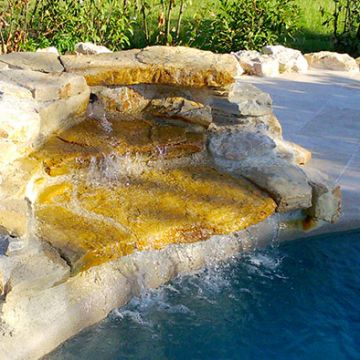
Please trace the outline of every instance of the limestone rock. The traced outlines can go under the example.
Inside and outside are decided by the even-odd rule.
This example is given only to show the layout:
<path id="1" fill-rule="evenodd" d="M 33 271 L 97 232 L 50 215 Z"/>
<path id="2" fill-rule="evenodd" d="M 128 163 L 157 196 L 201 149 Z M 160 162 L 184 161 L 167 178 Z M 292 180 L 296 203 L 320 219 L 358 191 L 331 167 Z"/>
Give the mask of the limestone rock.
<path id="1" fill-rule="evenodd" d="M 0 173 L 1 182 L 0 191 L 0 225 L 6 228 L 9 233 L 16 236 L 24 236 L 28 234 L 29 228 L 29 224 L 31 221 L 31 211 L 28 197 L 32 199 L 35 197 L 31 192 L 31 183 L 37 179 L 41 179 L 41 164 L 35 161 L 25 158 L 14 161 L 12 164 L 8 164 Z"/>
<path id="2" fill-rule="evenodd" d="M 212 129 L 217 129 L 216 131 L 228 130 L 232 132 L 244 131 L 248 131 L 259 132 L 264 134 L 268 134 L 272 138 L 281 141 L 282 139 L 282 129 L 281 125 L 276 116 L 272 113 L 266 115 L 258 116 L 236 116 L 233 114 L 229 114 L 224 112 L 217 109 L 212 109 L 213 120 Z"/>
<path id="3" fill-rule="evenodd" d="M 7 64 L 0 61 L 0 70 L 5 70 L 9 69 L 9 66 Z"/>
<path id="4" fill-rule="evenodd" d="M 139 50 L 130 50 L 107 54 L 76 56 L 68 55 L 60 57 L 67 72 L 75 73 L 83 75 L 90 86 L 104 85 L 111 86 L 119 85 L 150 84 L 162 84 L 189 87 L 224 87 L 234 82 L 236 77 L 242 74 L 242 69 L 233 55 L 221 55 L 185 47 L 171 47 L 155 46 Z"/>
<path id="5" fill-rule="evenodd" d="M 360 58 L 359 56 L 356 60 L 356 61 L 360 68 Z"/>
<path id="6" fill-rule="evenodd" d="M 299 209 L 306 209 L 311 206 L 312 196 L 312 190 L 309 184 L 306 176 L 302 169 L 281 159 L 264 157 L 257 162 L 255 161 L 248 161 L 242 166 L 240 171 L 237 171 L 238 174 L 244 176 L 272 195 L 277 203 L 279 212 L 284 212 Z"/>
<path id="7" fill-rule="evenodd" d="M 18 69 L 38 71 L 48 73 L 57 73 L 65 71 L 61 64 L 57 55 L 52 53 L 30 52 L 16 52 L 7 54 L 0 55 L 0 63 L 4 63 L 8 65 L 10 69 Z"/>
<path id="8" fill-rule="evenodd" d="M 40 249 L 32 249 L 14 256 L 0 258 L 0 273 L 3 272 L 6 276 L 6 291 L 9 292 L 9 291 L 19 293 L 32 290 L 37 290 L 37 291 L 49 288 L 58 283 L 67 279 L 70 274 L 70 269 L 64 260 L 60 257 L 58 253 L 47 244 L 43 244 Z"/>
<path id="9" fill-rule="evenodd" d="M 237 175 L 245 177 L 258 186 L 269 193 L 275 200 L 278 206 L 276 211 L 284 212 L 301 209 L 307 209 L 311 207 L 312 202 L 312 189 L 308 183 L 308 178 L 302 169 L 295 165 L 283 159 L 276 157 L 274 153 L 270 153 L 263 156 L 253 156 L 241 161 L 227 159 L 213 153 L 215 164 L 220 168 Z"/>
<path id="10" fill-rule="evenodd" d="M 3 141 L 6 152 L 2 152 L 10 161 L 27 154 L 35 149 L 51 134 L 62 131 L 83 120 L 86 113 L 90 91 L 83 77 L 72 74 L 45 74 L 28 70 L 12 70 L 10 71 L 0 71 L 0 91 L 4 92 L 0 100 L 0 106 L 4 120 L 2 124 Z M 18 97 L 27 99 L 19 102 Z"/>
<path id="11" fill-rule="evenodd" d="M 341 54 L 334 52 L 325 51 L 321 51 L 321 52 L 305 54 L 305 56 L 311 68 L 331 70 L 340 71 L 357 72 L 359 71 L 359 67 L 355 59 L 347 54 Z"/>
<path id="12" fill-rule="evenodd" d="M 259 52 L 251 50 L 242 50 L 234 54 L 240 63 L 240 64 L 246 73 L 250 75 L 254 75 L 268 77 L 274 77 L 279 75 L 279 62 L 274 57 L 267 55 L 260 54 Z"/>
<path id="13" fill-rule="evenodd" d="M 85 88 L 83 92 L 70 97 L 48 102 L 39 102 L 39 114 L 41 118 L 41 125 L 39 137 L 42 143 L 51 135 L 55 133 L 59 133 L 83 121 L 85 117 L 89 100 L 90 92 L 89 88 Z"/>
<path id="14" fill-rule="evenodd" d="M 239 82 L 237 82 L 232 88 L 227 98 L 225 97 L 214 97 L 211 105 L 213 109 L 213 113 L 218 117 L 235 118 L 253 116 L 263 116 L 272 114 L 272 108 L 271 110 L 272 101 L 270 95 L 260 90 L 253 85 Z"/>
<path id="15" fill-rule="evenodd" d="M 279 156 L 287 160 L 288 161 L 296 163 L 298 165 L 305 165 L 310 161 L 312 157 L 312 152 L 307 149 L 306 149 L 299 145 L 288 141 L 282 140 L 277 140 L 276 143 L 277 149 L 276 149 Z"/>
<path id="16" fill-rule="evenodd" d="M 307 175 L 309 179 L 309 182 L 312 188 L 312 207 L 308 210 L 308 214 L 312 217 L 316 219 L 323 220 L 331 223 L 335 223 L 339 219 L 341 212 L 341 193 L 340 186 L 332 183 L 326 175 L 315 169 L 309 168 L 305 170 Z"/>
<path id="17" fill-rule="evenodd" d="M 156 116 L 168 118 L 173 118 L 183 120 L 190 123 L 197 124 L 208 127 L 212 121 L 211 106 L 204 106 L 203 104 L 180 97 L 168 97 L 166 98 L 156 98 L 151 101 L 149 105 L 146 109 L 146 112 Z"/>
<path id="18" fill-rule="evenodd" d="M 35 51 L 38 53 L 52 53 L 58 56 L 60 56 L 60 55 L 56 47 L 52 46 L 53 47 L 40 48 Z"/>
<path id="19" fill-rule="evenodd" d="M 137 115 L 144 111 L 149 104 L 151 100 L 155 95 L 155 91 L 147 85 L 135 85 L 133 86 L 120 86 L 114 87 L 96 86 L 91 89 L 92 93 L 96 95 L 97 98 L 100 102 L 103 108 L 101 110 L 103 115 L 104 110 L 109 116 L 124 115 Z M 91 110 L 95 116 L 96 109 Z"/>
<path id="20" fill-rule="evenodd" d="M 172 170 L 159 170 L 147 171 L 139 176 L 129 178 L 127 183 L 119 182 L 113 187 L 101 187 L 79 181 L 77 189 L 67 183 L 51 186 L 41 193 L 37 204 L 36 217 L 38 222 L 39 236 L 60 250 L 76 271 L 131 253 L 136 249 L 141 250 L 159 249 L 174 243 L 190 243 L 205 240 L 215 234 L 224 234 L 243 229 L 266 218 L 275 210 L 275 204 L 271 199 L 245 180 L 237 180 L 206 167 L 186 167 Z M 67 208 L 71 201 L 76 201 L 76 207 Z"/>
<path id="21" fill-rule="evenodd" d="M 250 158 L 259 157 L 271 153 L 276 146 L 275 142 L 268 136 L 262 134 L 247 131 L 239 132 L 233 132 L 228 131 L 220 133 L 215 133 L 209 137 L 209 151 L 216 157 L 221 157 L 226 159 L 240 162 Z"/>
<path id="22" fill-rule="evenodd" d="M 305 73 L 308 69 L 308 63 L 305 57 L 301 53 L 300 51 L 282 46 L 283 45 L 276 45 L 274 46 L 265 46 L 262 51 L 267 55 L 271 55 L 278 61 L 280 65 L 279 69 L 281 73 L 293 72 L 298 73 Z"/>
<path id="23" fill-rule="evenodd" d="M 65 73 L 46 74 L 39 72 L 27 70 L 14 70 L 10 71 L 0 71 L 0 80 L 10 82 L 29 90 L 36 101 L 49 101 L 69 98 L 69 97 L 77 95 L 83 92 L 89 92 L 88 87 L 84 78 L 76 75 Z"/>
<path id="24" fill-rule="evenodd" d="M 260 90 L 254 86 L 250 84 L 246 84 L 239 82 L 233 85 L 232 91 L 229 94 L 229 101 L 234 104 L 237 104 L 239 111 L 240 115 L 245 116 L 258 116 L 267 115 L 271 113 L 272 100 L 270 95 Z"/>
<path id="25" fill-rule="evenodd" d="M 75 50 L 76 54 L 87 55 L 93 55 L 105 53 L 112 53 L 112 51 L 106 47 L 105 46 L 97 45 L 93 43 L 89 42 L 80 42 L 75 45 Z"/>
<path id="26" fill-rule="evenodd" d="M 0 80 L 0 164 L 8 164 L 17 159 L 29 153 L 33 150 L 40 131 L 41 119 L 38 113 L 38 104 L 32 97 L 30 92 L 23 88 L 10 83 L 9 84 Z"/>

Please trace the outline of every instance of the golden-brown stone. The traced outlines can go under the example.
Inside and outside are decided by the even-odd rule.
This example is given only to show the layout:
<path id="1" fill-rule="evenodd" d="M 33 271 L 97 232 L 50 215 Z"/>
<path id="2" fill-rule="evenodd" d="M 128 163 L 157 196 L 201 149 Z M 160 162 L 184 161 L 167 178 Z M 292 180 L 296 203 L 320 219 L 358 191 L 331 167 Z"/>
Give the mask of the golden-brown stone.
<path id="1" fill-rule="evenodd" d="M 59 250 L 66 260 L 71 264 L 73 273 L 79 270 L 84 270 L 88 268 L 133 252 L 134 247 L 130 236 L 125 232 L 115 226 L 110 225 L 105 222 L 82 216 L 65 207 L 55 206 L 40 207 L 36 213 L 38 224 L 38 235 L 43 239 Z"/>
<path id="2" fill-rule="evenodd" d="M 68 183 L 57 184 L 47 188 L 39 195 L 36 214 L 40 236 L 60 250 L 76 270 L 86 268 L 130 253 L 135 250 L 160 249 L 169 244 L 188 243 L 204 240 L 215 234 L 225 234 L 244 229 L 263 220 L 274 212 L 276 206 L 273 200 L 245 180 L 237 180 L 207 167 L 187 167 L 171 170 L 154 170 L 145 172 L 141 175 L 131 177 L 125 182 L 120 182 L 113 186 L 94 184 L 79 180 L 76 187 Z"/>
<path id="3" fill-rule="evenodd" d="M 234 82 L 236 77 L 242 74 L 242 69 L 234 56 L 228 54 L 222 55 L 185 47 L 175 47 L 155 46 L 139 50 L 137 49 L 104 54 L 83 56 L 70 55 L 62 56 L 61 60 L 67 72 L 81 74 L 86 78 L 88 85 L 92 86 L 107 85 L 105 86 L 144 84 L 160 84 L 189 87 L 224 87 Z"/>
<path id="4" fill-rule="evenodd" d="M 149 159 L 155 158 L 160 155 L 165 159 L 188 156 L 204 149 L 204 135 L 188 132 L 185 128 L 169 125 L 161 125 L 151 120 L 141 120 L 125 121 L 113 120 L 105 123 L 91 118 L 52 138 L 38 151 L 34 152 L 31 157 L 43 162 L 46 172 L 52 176 L 67 174 L 72 170 L 88 166 L 92 158 L 100 159 L 109 154 L 115 154 L 119 156 L 140 154 Z"/>

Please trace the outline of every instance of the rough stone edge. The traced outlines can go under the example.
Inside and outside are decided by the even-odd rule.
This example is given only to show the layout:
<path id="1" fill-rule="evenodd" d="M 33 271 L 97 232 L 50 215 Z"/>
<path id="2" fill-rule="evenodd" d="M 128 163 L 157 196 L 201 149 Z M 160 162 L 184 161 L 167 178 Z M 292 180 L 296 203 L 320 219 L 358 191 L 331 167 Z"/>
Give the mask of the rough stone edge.
<path id="1" fill-rule="evenodd" d="M 133 297 L 148 289 L 154 289 L 168 282 L 177 276 L 189 274 L 235 256 L 240 253 L 288 239 L 302 237 L 304 232 L 302 227 L 306 217 L 302 211 L 282 215 L 276 214 L 245 230 L 226 236 L 215 236 L 206 241 L 191 244 L 171 245 L 160 251 L 155 250 L 136 253 L 102 265 L 81 273 L 64 283 L 35 294 L 29 293 L 9 294 L 2 308 L 3 317 L 11 320 L 6 323 L 0 323 L 0 354 L 9 360 L 37 359 L 52 351 L 58 346 L 72 336 L 104 319 L 114 309 L 124 305 Z"/>

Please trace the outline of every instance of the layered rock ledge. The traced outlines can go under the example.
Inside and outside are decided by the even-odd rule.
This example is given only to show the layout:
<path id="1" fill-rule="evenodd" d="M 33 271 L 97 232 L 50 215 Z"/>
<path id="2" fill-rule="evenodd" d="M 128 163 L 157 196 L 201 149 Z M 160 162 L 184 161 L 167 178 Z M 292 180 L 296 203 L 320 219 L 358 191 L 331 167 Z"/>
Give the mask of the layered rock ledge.
<path id="1" fill-rule="evenodd" d="M 153 47 L 145 49 L 95 55 L 68 55 L 59 57 L 53 53 L 20 53 L 0 56 L 0 118 L 0 176 L 0 224 L 5 231 L 0 243 L 0 352 L 7 359 L 26 359 L 39 358 L 82 329 L 104 318 L 111 311 L 145 288 L 159 286 L 175 276 L 201 268 L 208 262 L 219 261 L 278 236 L 285 224 L 288 230 L 318 225 L 324 221 L 335 222 L 340 214 L 341 190 L 307 165 L 311 158 L 311 151 L 283 140 L 281 126 L 272 111 L 272 102 L 269 95 L 237 78 L 243 71 L 235 57 L 185 48 Z"/>

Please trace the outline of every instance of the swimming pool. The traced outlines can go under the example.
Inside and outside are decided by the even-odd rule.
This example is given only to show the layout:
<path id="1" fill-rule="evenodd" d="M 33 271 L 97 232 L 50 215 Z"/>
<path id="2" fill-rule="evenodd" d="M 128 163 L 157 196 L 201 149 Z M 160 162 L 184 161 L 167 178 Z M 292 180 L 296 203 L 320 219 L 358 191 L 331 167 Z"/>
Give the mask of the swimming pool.
<path id="1" fill-rule="evenodd" d="M 231 261 L 186 277 L 179 278 L 158 290 L 145 293 L 139 298 L 133 299 L 127 306 L 115 311 L 103 322 L 81 333 L 47 356 L 46 360 L 99 359 L 103 360 L 132 359 L 278 359 L 360 359 L 360 231 L 298 240 L 240 255 Z"/>

